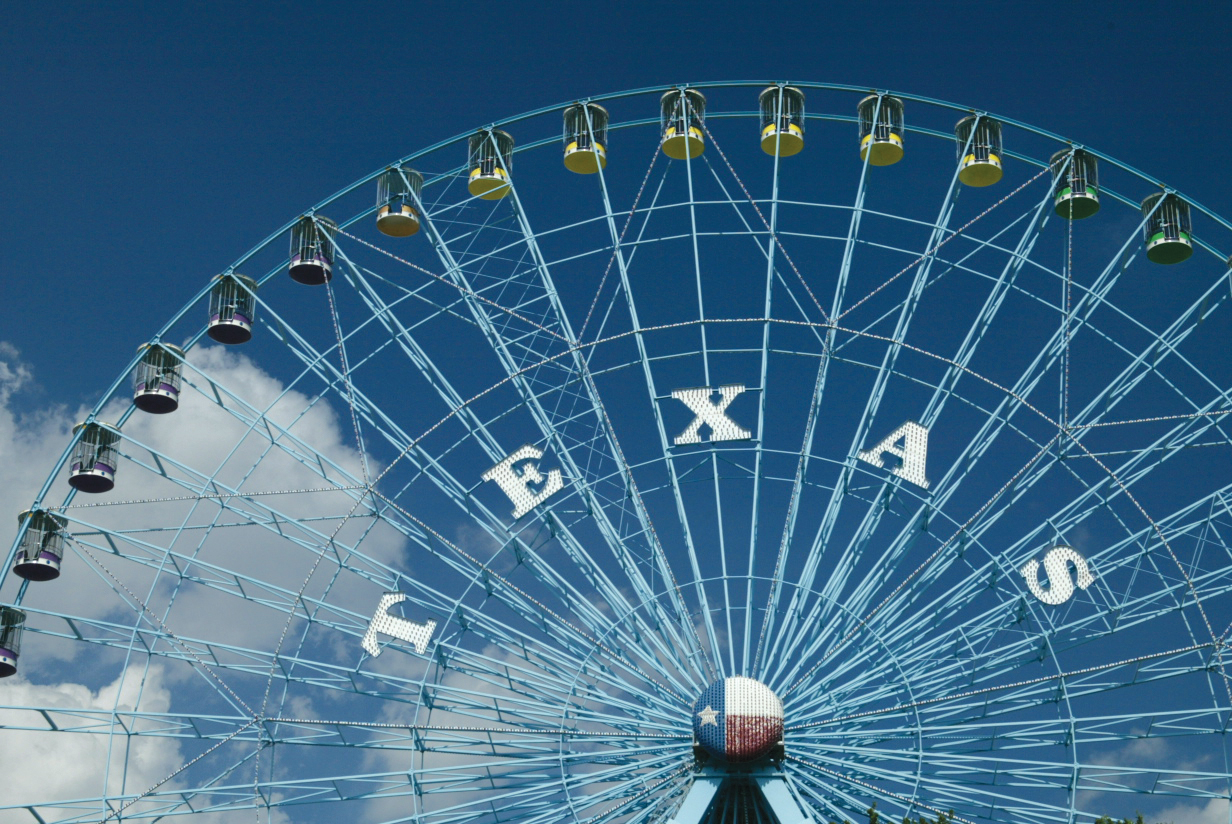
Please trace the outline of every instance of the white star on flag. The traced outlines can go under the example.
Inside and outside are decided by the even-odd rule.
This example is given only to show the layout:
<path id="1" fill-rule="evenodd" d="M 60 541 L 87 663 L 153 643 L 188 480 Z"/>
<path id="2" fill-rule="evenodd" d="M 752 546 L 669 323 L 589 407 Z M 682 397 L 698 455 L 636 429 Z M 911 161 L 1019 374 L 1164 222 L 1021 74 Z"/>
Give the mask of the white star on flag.
<path id="1" fill-rule="evenodd" d="M 701 722 L 702 726 L 709 724 L 717 725 L 717 719 L 718 712 L 708 705 L 704 709 L 697 714 Z"/>

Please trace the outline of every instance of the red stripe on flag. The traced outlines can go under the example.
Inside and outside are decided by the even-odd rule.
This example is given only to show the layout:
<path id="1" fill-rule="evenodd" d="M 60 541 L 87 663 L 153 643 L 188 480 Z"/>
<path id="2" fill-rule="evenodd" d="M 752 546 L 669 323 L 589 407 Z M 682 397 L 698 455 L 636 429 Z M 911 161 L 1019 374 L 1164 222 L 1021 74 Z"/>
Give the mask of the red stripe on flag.
<path id="1" fill-rule="evenodd" d="M 751 716 L 726 714 L 726 752 L 727 760 L 737 762 L 754 760 L 764 755 L 782 738 L 783 726 L 782 719 L 763 716 Z"/>

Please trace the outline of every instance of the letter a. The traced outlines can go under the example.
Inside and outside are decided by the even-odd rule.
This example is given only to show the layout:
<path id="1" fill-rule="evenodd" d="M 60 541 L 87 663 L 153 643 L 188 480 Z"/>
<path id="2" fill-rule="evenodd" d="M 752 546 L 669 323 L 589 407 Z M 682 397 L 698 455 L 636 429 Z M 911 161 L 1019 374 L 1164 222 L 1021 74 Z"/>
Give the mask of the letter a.
<path id="1" fill-rule="evenodd" d="M 516 464 L 526 461 L 538 461 L 544 452 L 528 443 L 488 470 L 481 476 L 484 481 L 495 481 L 514 504 L 513 519 L 518 519 L 563 488 L 562 472 L 558 469 L 549 470 L 546 481 L 534 463 L 527 463 L 520 471 L 514 468 Z M 530 484 L 544 484 L 542 490 L 537 493 L 530 489 Z"/>
<path id="2" fill-rule="evenodd" d="M 880 468 L 884 466 L 882 455 L 888 453 L 901 459 L 900 465 L 891 470 L 893 474 L 926 490 L 930 487 L 926 475 L 926 461 L 929 430 L 916 422 L 908 421 L 899 427 L 873 447 L 858 454 L 859 459 Z"/>
<path id="3" fill-rule="evenodd" d="M 681 401 L 695 413 L 695 417 L 688 427 L 674 439 L 674 445 L 696 444 L 701 442 L 700 429 L 703 423 L 710 427 L 709 441 L 713 442 L 751 438 L 751 432 L 737 424 L 725 414 L 725 410 L 738 395 L 746 391 L 743 384 L 722 385 L 716 389 L 708 387 L 674 390 L 671 397 Z M 721 397 L 716 405 L 711 402 L 711 395 L 717 391 Z"/>

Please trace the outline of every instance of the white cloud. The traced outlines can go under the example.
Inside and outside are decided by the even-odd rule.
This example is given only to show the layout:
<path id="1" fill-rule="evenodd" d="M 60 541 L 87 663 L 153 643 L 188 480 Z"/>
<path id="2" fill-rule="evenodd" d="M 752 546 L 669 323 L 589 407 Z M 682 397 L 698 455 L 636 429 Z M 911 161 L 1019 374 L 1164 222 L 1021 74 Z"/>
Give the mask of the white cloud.
<path id="1" fill-rule="evenodd" d="M 31 380 L 32 375 L 27 365 L 20 360 L 20 354 L 16 347 L 7 342 L 0 341 L 0 402 L 6 406 L 12 393 L 20 390 Z"/>
<path id="2" fill-rule="evenodd" d="M 202 481 L 199 472 L 245 490 L 311 489 L 354 483 L 363 473 L 349 428 L 326 403 L 311 405 L 309 396 L 290 390 L 244 356 L 213 346 L 192 351 L 187 378 L 210 395 L 187 388 L 176 413 L 159 416 L 136 413 L 124 424 L 124 450 L 137 461 L 156 464 L 142 444 L 160 455 L 168 475 L 194 487 Z M 337 521 L 318 521 L 313 533 L 282 525 L 282 532 L 309 544 L 300 548 L 272 529 L 253 525 L 236 512 L 221 512 L 217 502 L 150 502 L 191 495 L 191 489 L 127 460 L 118 468 L 115 491 L 101 495 L 79 494 L 66 512 L 78 542 L 162 618 L 171 594 L 171 575 L 154 585 L 155 569 L 116 556 L 101 531 L 145 529 L 130 540 L 148 543 L 147 554 L 158 559 L 168 549 L 294 592 L 300 589 L 315 557 L 313 548 L 335 529 Z M 0 533 L 6 544 L 16 532 L 16 513 L 28 507 L 86 411 L 55 407 L 37 415 L 17 416 L 7 400 L 31 379 L 10 345 L 0 345 L 0 501 L 15 516 Z M 181 590 L 165 623 L 178 634 L 271 650 L 284 628 L 265 608 L 198 584 Z M 133 609 L 106 574 L 69 551 L 60 580 L 32 588 L 25 601 L 31 607 L 130 623 Z M 286 448 L 303 451 L 305 444 L 334 463 L 321 473 L 269 444 L 268 430 L 255 431 L 213 400 L 210 381 L 225 387 L 244 403 L 223 396 L 229 406 L 251 417 L 245 406 L 268 411 L 268 419 L 290 431 Z M 285 523 L 326 513 L 341 516 L 351 509 L 352 499 L 343 492 L 259 497 Z M 405 540 L 391 528 L 379 527 L 363 539 L 366 556 L 399 569 Z M 349 575 L 334 583 L 329 602 L 364 614 L 369 609 L 375 586 Z M 83 645 L 46 642 L 43 658 L 72 657 Z M 61 471 L 44 503 L 54 505 L 67 493 L 66 473 Z M 104 420 L 117 420 L 129 401 L 120 398 L 99 415 Z M 342 541 L 355 540 L 368 522 L 356 519 L 339 536 Z M 318 595 L 327 580 L 328 561 L 307 592 Z M 260 506 L 237 501 L 233 505 L 266 518 Z M 137 505 L 96 506 L 102 502 L 147 501 Z M 223 523 L 204 541 L 205 525 Z M 177 462 L 196 473 L 175 468 Z"/>
<path id="3" fill-rule="evenodd" d="M 185 488 L 128 460 L 119 467 L 116 490 L 105 495 L 76 497 L 71 531 L 137 595 L 175 633 L 266 651 L 274 649 L 286 625 L 283 613 L 201 585 L 184 586 L 169 609 L 172 577 L 156 583 L 152 568 L 116 556 L 104 536 L 83 534 L 92 525 L 108 529 L 149 528 L 133 538 L 148 542 L 157 558 L 167 549 L 297 591 L 316 554 L 261 526 L 223 526 L 204 542 L 199 527 L 219 515 L 217 503 L 147 502 L 187 494 Z M 327 486 L 321 475 L 270 446 L 267 433 L 250 434 L 245 423 L 215 402 L 208 381 L 223 385 L 301 440 L 337 464 L 324 472 L 332 482 L 362 475 L 348 416 L 322 403 L 309 407 L 310 397 L 286 387 L 241 353 L 207 346 L 192 351 L 186 378 L 202 390 L 186 390 L 179 411 L 162 417 L 136 413 L 124 424 L 125 448 L 138 462 L 151 459 L 134 441 L 178 462 L 249 490 L 301 489 Z M 34 380 L 11 347 L 0 346 L 0 456 L 14 458 L 0 463 L 0 497 L 14 514 L 28 506 L 87 410 L 56 407 L 32 417 L 15 415 L 12 401 Z M 121 656 L 98 646 L 27 634 L 19 679 L 0 680 L 0 705 L 50 703 L 40 695 L 56 695 L 60 706 L 110 709 L 116 698 Z M 104 618 L 131 627 L 137 616 L 89 561 L 69 552 L 61 579 L 31 587 L 24 603 L 33 608 Z M 66 760 L 79 767 L 66 773 L 63 784 L 36 783 L 41 799 L 101 795 L 101 755 L 96 751 L 106 734 L 20 733 L 41 736 L 48 744 L 30 748 L 21 766 L 32 775 L 57 771 Z M 408 704 L 293 684 L 285 699 L 276 683 L 270 708 L 290 717 L 406 721 L 413 708 Z M 278 778 L 295 778 L 386 770 L 403 775 L 413 762 L 410 751 L 279 747 Z M 183 662 L 160 657 L 157 690 L 142 705 L 152 711 L 238 714 L 200 672 Z M 148 737 L 133 754 L 128 789 L 142 791 L 201 750 L 200 742 Z M 352 500 L 341 493 L 261 498 L 291 519 L 346 512 Z M 328 601 L 366 617 L 374 607 L 379 586 L 346 573 L 333 584 Z M 358 640 L 332 630 L 309 640 L 305 656 L 350 667 L 359 660 Z M 405 570 L 403 537 L 388 527 L 364 537 L 364 554 Z M 379 820 L 408 814 L 410 799 L 338 805 L 351 820 Z M 166 787 L 191 786 L 205 771 L 214 775 L 252 752 L 250 742 L 228 744 L 213 762 L 174 779 Z M 266 686 L 263 670 L 249 675 L 221 669 L 218 674 L 253 708 L 259 707 Z M 369 669 L 414 680 L 423 674 L 424 659 L 388 653 Z M 450 530 L 462 544 L 486 556 L 497 549 L 490 535 L 464 523 Z M 328 557 L 307 591 L 319 595 L 336 566 Z M 477 723 L 474 718 L 439 710 L 429 716 L 437 723 Z M 241 785 L 252 780 L 252 764 L 244 764 L 224 782 Z M 0 806 L 19 800 L 9 781 L 0 780 Z M 60 502 L 67 488 L 63 471 L 46 502 Z M 117 419 L 128 403 L 124 398 L 105 409 L 102 419 Z M 293 651 L 304 625 L 296 623 L 283 649 Z M 491 646 L 482 652 L 495 663 L 509 655 Z M 146 499 L 138 506 L 80 505 Z M 5 755 L 11 751 L 15 733 L 4 732 Z M 467 683 L 466 675 L 446 676 L 453 687 Z M 156 530 L 178 523 L 188 526 L 182 533 Z M 251 811 L 222 818 L 251 822 Z M 336 522 L 324 521 L 315 528 L 328 535 Z M 168 475 L 189 478 L 164 460 Z M 354 538 L 360 525 L 355 522 L 341 537 Z M 32 624 L 47 627 L 49 619 L 32 615 Z M 223 522 L 238 523 L 244 519 L 223 512 Z M 0 540 L 12 540 L 15 518 Z M 488 694 L 504 691 L 485 683 L 481 689 Z M 5 593 L 11 599 L 15 581 L 7 581 Z M 264 779 L 272 759 L 262 759 Z M 133 548 L 116 539 L 125 553 Z"/>
<path id="4" fill-rule="evenodd" d="M 229 526 L 209 532 L 198 528 L 220 517 L 217 503 L 147 502 L 187 494 L 183 487 L 130 461 L 120 465 L 115 490 L 104 495 L 78 495 L 69 511 L 71 532 L 175 633 L 272 652 L 283 632 L 286 613 L 198 584 L 186 584 L 171 601 L 175 576 L 122 558 L 109 550 L 108 539 L 90 529 L 150 528 L 135 538 L 151 544 L 154 558 L 169 549 L 297 592 L 316 553 L 260 526 Z M 324 402 L 309 407 L 309 396 L 286 387 L 242 354 L 207 345 L 191 352 L 187 378 L 209 392 L 207 376 L 259 411 L 336 465 L 322 475 L 269 445 L 267 433 L 255 433 L 208 395 L 188 388 L 176 413 L 159 417 L 136 412 L 124 425 L 126 453 L 149 463 L 149 454 L 128 442 L 137 441 L 166 457 L 169 476 L 192 479 L 170 463 L 178 462 L 247 490 L 320 488 L 363 475 L 349 422 Z M 35 413 L 16 413 L 21 395 L 36 380 L 13 346 L 0 342 L 0 516 L 7 510 L 14 516 L 0 532 L 0 542 L 9 546 L 16 531 L 16 514 L 29 506 L 88 409 L 54 406 Z M 116 650 L 27 632 L 18 676 L 0 681 L 0 706 L 48 706 L 107 711 L 134 704 L 139 678 L 121 679 L 122 655 Z M 0 755 L 0 805 L 102 795 L 109 736 L 103 733 L 46 733 L 5 730 Z M 32 610 L 30 624 L 62 632 L 64 623 L 32 612 L 40 609 L 134 625 L 138 613 L 92 563 L 69 551 L 59 580 L 30 586 L 23 603 Z M 235 713 L 193 667 L 179 660 L 159 658 L 146 682 L 141 709 L 152 712 Z M 174 738 L 137 737 L 129 756 L 127 790 L 140 792 L 167 775 L 198 750 Z M 290 520 L 349 511 L 352 499 L 340 492 L 305 496 L 287 495 L 263 499 Z M 371 610 L 381 587 L 346 573 L 333 582 L 328 602 L 364 615 Z M 364 537 L 364 554 L 400 569 L 405 543 L 401 534 L 385 526 Z M 286 695 L 287 715 L 307 716 L 345 694 L 318 691 Z M 265 677 L 218 671 L 252 708 L 260 706 Z M 336 664 L 359 656 L 358 638 L 351 649 L 332 637 L 318 650 Z M 251 744 L 235 743 L 210 766 L 210 773 L 249 754 Z M 307 589 L 308 595 L 320 595 L 337 565 L 328 557 Z M 68 489 L 63 470 L 45 499 L 47 506 L 60 503 Z M 115 420 L 129 404 L 123 397 L 104 410 L 102 420 Z M 355 522 L 339 535 L 343 541 L 355 539 L 366 524 Z M 25 812 L 0 812 L 3 822 L 35 820 Z M 12 601 L 18 581 L 10 574 L 0 600 Z M 229 781 L 252 781 L 252 767 L 246 763 Z M 0 710 L 0 726 L 13 724 L 19 713 Z M 135 506 L 81 506 L 128 500 L 147 501 Z M 168 783 L 169 788 L 193 783 L 192 771 Z M 296 624 L 283 651 L 291 651 L 299 641 Z M 220 523 L 242 523 L 245 518 L 223 512 Z M 337 523 L 325 520 L 316 529 L 328 535 Z M 141 671 L 145 661 L 138 654 L 128 671 Z M 271 710 L 284 698 L 276 687 Z M 47 821 L 61 817 L 54 811 L 42 811 Z M 158 528 L 188 526 L 182 533 Z M 133 547 L 117 540 L 124 553 Z"/>
<path id="5" fill-rule="evenodd" d="M 111 768 L 108 786 L 111 793 L 120 793 L 126 742 L 104 734 L 72 733 L 6 729 L 0 753 L 0 803 L 7 805 L 98 797 L 110 761 Z M 34 684 L 19 676 L 6 681 L 0 691 L 0 701 L 9 706 L 40 707 L 129 712 L 138 708 L 151 713 L 165 712 L 171 705 L 171 691 L 164 685 L 163 668 L 153 665 L 143 681 L 139 667 L 95 691 L 77 683 Z M 176 739 L 152 736 L 134 736 L 129 743 L 127 786 L 146 788 L 163 779 L 182 760 Z M 45 727 L 47 722 L 40 713 L 0 708 L 0 726 Z M 36 808 L 43 820 L 54 821 L 72 814 L 69 809 Z M 26 811 L 0 811 L 0 821 L 35 821 Z"/>
<path id="6" fill-rule="evenodd" d="M 180 409 L 168 416 L 135 415 L 124 425 L 125 436 L 174 461 L 215 476 L 226 486 L 255 491 L 311 489 L 362 482 L 362 467 L 349 426 L 324 402 L 310 406 L 311 398 L 299 391 L 291 391 L 244 356 L 218 347 L 202 347 L 191 352 L 185 378 L 203 391 L 185 390 Z M 315 557 L 314 550 L 296 547 L 274 530 L 249 524 L 218 529 L 203 546 L 200 529 L 175 536 L 174 550 L 294 592 L 300 589 Z M 212 639 L 266 650 L 275 647 L 284 623 L 270 619 L 269 610 L 201 586 L 184 591 L 167 623 L 173 630 L 208 627 Z M 205 525 L 220 515 L 216 502 L 198 506 L 190 515 L 191 503 L 118 507 L 101 515 L 97 522 L 160 527 L 182 523 Z M 345 492 L 262 497 L 257 500 L 289 520 L 348 513 L 353 501 Z M 263 411 L 287 449 L 300 452 L 309 447 L 337 466 L 308 466 L 276 447 L 271 450 L 269 430 L 254 429 L 218 404 L 208 386 L 209 381 L 225 387 L 238 401 L 221 392 L 226 405 L 248 418 L 254 410 Z M 186 490 L 150 472 L 137 470 L 118 478 L 112 497 L 122 499 L 184 496 Z M 369 610 L 374 586 L 345 575 L 330 592 L 330 602 L 362 613 Z M 397 567 L 402 556 L 403 538 L 389 527 L 365 537 L 363 551 L 368 556 Z M 338 526 L 330 519 L 313 525 L 314 534 L 284 526 L 281 531 L 316 546 Z M 328 578 L 329 562 L 315 576 L 308 594 L 317 594 Z M 365 524 L 355 520 L 339 536 L 343 542 L 356 539 Z M 234 505 L 264 517 L 261 507 L 238 502 Z M 243 523 L 245 518 L 223 512 L 222 523 Z M 152 541 L 169 548 L 173 536 L 169 533 Z M 135 458 L 146 459 L 144 451 L 131 447 Z"/>
<path id="7" fill-rule="evenodd" d="M 1122 767 L 1138 771 L 1136 775 L 1126 774 L 1119 777 L 1126 782 L 1137 781 L 1141 795 L 1131 797 L 1123 792 L 1084 790 L 1078 793 L 1079 808 L 1120 820 L 1127 817 L 1131 819 L 1140 812 L 1146 822 L 1198 824 L 1227 824 L 1231 810 L 1226 799 L 1205 800 L 1198 798 L 1187 800 L 1152 793 L 1151 784 L 1175 779 L 1184 781 L 1186 774 L 1217 773 L 1222 765 L 1222 737 L 1214 734 L 1194 737 L 1146 736 L 1144 728 L 1134 731 L 1138 737 L 1090 748 L 1080 755 L 1091 764 L 1114 768 Z"/>
<path id="8" fill-rule="evenodd" d="M 0 341 L 0 508 L 4 519 L 0 528 L 0 539 L 9 544 L 16 531 L 16 515 L 29 505 L 39 490 L 70 437 L 72 427 L 85 413 L 84 409 L 72 411 L 63 406 L 53 406 L 41 411 L 19 414 L 13 410 L 12 397 L 30 385 L 32 376 L 28 366 L 21 361 L 19 351 L 10 344 Z"/>
<path id="9" fill-rule="evenodd" d="M 1199 803 L 1174 805 L 1166 808 L 1153 817 L 1157 822 L 1175 822 L 1175 824 L 1226 824 L 1230 819 L 1230 807 L 1228 799 L 1209 799 L 1205 804 Z"/>

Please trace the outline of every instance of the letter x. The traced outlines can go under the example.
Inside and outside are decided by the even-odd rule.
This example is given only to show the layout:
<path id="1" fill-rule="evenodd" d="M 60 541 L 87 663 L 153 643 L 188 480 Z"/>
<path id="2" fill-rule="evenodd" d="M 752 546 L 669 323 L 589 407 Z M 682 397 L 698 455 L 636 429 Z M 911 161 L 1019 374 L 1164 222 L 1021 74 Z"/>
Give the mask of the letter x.
<path id="1" fill-rule="evenodd" d="M 672 397 L 681 401 L 695 413 L 695 417 L 688 427 L 673 440 L 676 445 L 701 443 L 700 428 L 704 423 L 710 427 L 710 442 L 745 439 L 751 438 L 751 432 L 739 426 L 725 414 L 725 410 L 738 395 L 746 391 L 744 384 L 723 385 L 717 388 L 705 387 L 672 391 Z M 711 402 L 711 395 L 717 391 L 721 397 L 716 405 Z"/>

